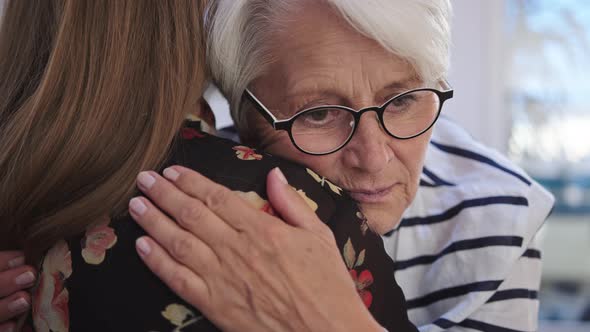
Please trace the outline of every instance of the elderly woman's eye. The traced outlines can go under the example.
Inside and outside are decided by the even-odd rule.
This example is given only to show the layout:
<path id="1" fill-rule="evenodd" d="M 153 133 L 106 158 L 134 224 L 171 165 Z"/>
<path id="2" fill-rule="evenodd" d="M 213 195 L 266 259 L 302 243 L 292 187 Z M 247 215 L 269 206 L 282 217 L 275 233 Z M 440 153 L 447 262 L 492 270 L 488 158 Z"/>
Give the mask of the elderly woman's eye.
<path id="1" fill-rule="evenodd" d="M 314 121 L 321 121 L 326 119 L 328 115 L 329 110 L 325 109 L 321 110 L 320 110 L 312 112 L 309 113 L 309 118 Z"/>
<path id="2" fill-rule="evenodd" d="M 416 110 L 419 106 L 419 97 L 414 94 L 410 93 L 410 94 L 400 96 L 391 101 L 387 106 L 385 110 L 387 116 L 395 116 L 408 115 Z"/>
<path id="3" fill-rule="evenodd" d="M 316 122 L 325 122 L 329 120 L 330 118 L 334 116 L 334 111 L 327 109 L 319 109 L 321 110 L 317 110 L 309 112 L 303 115 L 302 117 L 305 121 Z"/>
<path id="4" fill-rule="evenodd" d="M 302 125 L 306 127 L 326 127 L 336 125 L 340 123 L 343 117 L 346 117 L 347 112 L 336 109 L 325 108 L 327 109 L 320 109 L 308 112 L 301 115 L 297 120 L 301 126 Z"/>
<path id="5" fill-rule="evenodd" d="M 394 99 L 390 105 L 397 107 L 395 108 L 400 108 L 407 107 L 417 100 L 416 96 L 413 94 L 407 94 Z"/>

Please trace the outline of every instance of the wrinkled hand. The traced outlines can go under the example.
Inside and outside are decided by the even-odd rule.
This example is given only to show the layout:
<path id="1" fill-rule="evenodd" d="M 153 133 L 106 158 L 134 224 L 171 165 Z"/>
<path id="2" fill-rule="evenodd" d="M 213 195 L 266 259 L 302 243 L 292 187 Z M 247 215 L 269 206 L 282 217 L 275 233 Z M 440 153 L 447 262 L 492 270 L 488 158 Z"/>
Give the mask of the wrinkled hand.
<path id="1" fill-rule="evenodd" d="M 279 169 L 270 172 L 267 181 L 267 191 L 271 205 L 285 221 L 258 210 L 229 190 L 186 168 L 175 166 L 164 170 L 165 179 L 154 172 L 143 172 L 138 177 L 138 186 L 149 198 L 133 198 L 130 203 L 130 214 L 151 236 L 138 239 L 137 246 L 138 252 L 149 268 L 177 294 L 200 310 L 207 318 L 224 331 L 382 331 L 361 301 L 341 257 L 333 235 L 289 185 Z"/>
<path id="2" fill-rule="evenodd" d="M 35 272 L 33 268 L 25 265 L 24 253 L 15 251 L 0 252 L 0 332 L 11 331 L 15 331 L 16 325 L 14 319 L 28 310 L 31 302 L 30 295 L 25 290 L 33 285 L 35 281 Z"/>

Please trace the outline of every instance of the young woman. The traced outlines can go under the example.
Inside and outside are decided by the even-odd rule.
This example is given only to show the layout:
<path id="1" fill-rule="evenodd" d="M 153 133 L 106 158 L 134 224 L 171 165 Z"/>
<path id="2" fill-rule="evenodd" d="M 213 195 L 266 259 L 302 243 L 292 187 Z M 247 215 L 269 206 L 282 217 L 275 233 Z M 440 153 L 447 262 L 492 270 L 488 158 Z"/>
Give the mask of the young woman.
<path id="1" fill-rule="evenodd" d="M 393 278 L 393 267 L 377 235 L 367 230 L 366 220 L 342 190 L 307 169 L 203 133 L 198 122 L 184 120 L 187 114 L 199 113 L 201 92 L 205 78 L 202 26 L 205 3 L 199 1 L 51 0 L 28 3 L 14 0 L 7 3 L 0 38 L 0 200 L 0 250 L 24 249 L 28 261 L 39 269 L 31 300 L 20 293 L 1 299 L 3 320 L 22 312 L 32 302 L 28 323 L 36 331 L 172 331 L 245 330 L 382 331 L 382 326 L 395 331 L 416 330 L 407 320 L 402 293 Z M 234 225 L 235 241 L 249 241 L 258 234 L 278 234 L 286 229 L 295 234 L 288 246 L 275 240 L 241 252 L 244 261 L 255 266 L 260 258 L 289 257 L 281 266 L 286 270 L 259 268 L 255 276 L 258 282 L 218 291 L 243 300 L 238 292 L 246 288 L 248 300 L 215 312 L 205 312 L 207 319 L 171 291 L 148 270 L 135 252 L 135 240 L 146 233 L 127 214 L 127 204 L 138 186 L 146 191 L 160 176 L 155 172 L 140 172 L 147 169 L 161 170 L 172 163 L 192 168 L 230 188 L 222 192 L 227 201 L 205 203 L 229 211 L 247 211 L 241 220 L 258 226 L 252 234 Z M 23 287 L 33 285 L 30 268 L 21 268 L 0 274 Z M 179 257 L 199 246 L 180 236 L 172 240 Z M 3 257 L 11 263 L 0 264 L 0 271 L 23 263 L 18 252 L 9 252 Z M 141 213 L 151 203 L 146 198 L 131 200 L 132 214 Z M 285 301 L 261 313 L 269 296 L 275 294 Z M 264 283 L 270 273 L 282 284 Z M 15 329 L 15 321 L 0 326 L 5 330 Z M 207 267 L 237 268 L 212 262 Z M 210 238 L 212 245 L 230 238 Z M 194 217 L 195 210 L 188 209 L 182 215 Z M 169 177 L 176 169 L 167 168 L 163 173 Z M 252 280 L 252 274 L 241 280 Z"/>

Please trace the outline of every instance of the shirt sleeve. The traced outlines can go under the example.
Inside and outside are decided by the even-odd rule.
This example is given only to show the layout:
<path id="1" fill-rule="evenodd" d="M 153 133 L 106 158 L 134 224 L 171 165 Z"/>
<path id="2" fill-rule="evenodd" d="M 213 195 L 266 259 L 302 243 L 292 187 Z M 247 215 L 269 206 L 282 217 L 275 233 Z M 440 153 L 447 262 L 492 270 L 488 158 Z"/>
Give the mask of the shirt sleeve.
<path id="1" fill-rule="evenodd" d="M 541 263 L 540 250 L 537 245 L 538 240 L 534 239 L 525 252 L 516 262 L 506 278 L 499 287 L 487 301 L 465 320 L 458 325 L 462 327 L 474 327 L 482 331 L 494 329 L 496 330 L 507 329 L 514 331 L 537 331 L 539 303 L 538 295 L 541 278 Z"/>
<path id="2" fill-rule="evenodd" d="M 538 233 L 553 207 L 554 197 L 517 166 L 496 152 L 476 142 L 460 128 L 443 118 L 436 130 L 428 150 L 420 186 L 415 200 L 406 211 L 398 229 L 384 237 L 387 250 L 396 262 L 396 277 L 407 298 L 409 316 L 422 332 L 457 331 L 535 331 L 538 312 L 538 293 L 541 275 L 541 255 L 538 244 Z"/>

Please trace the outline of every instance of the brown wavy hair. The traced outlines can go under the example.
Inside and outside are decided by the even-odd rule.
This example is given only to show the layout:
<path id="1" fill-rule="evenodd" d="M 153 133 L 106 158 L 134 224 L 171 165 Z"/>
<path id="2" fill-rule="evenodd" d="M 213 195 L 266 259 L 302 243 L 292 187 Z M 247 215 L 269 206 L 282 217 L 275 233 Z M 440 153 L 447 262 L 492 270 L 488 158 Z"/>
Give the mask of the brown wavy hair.
<path id="1" fill-rule="evenodd" d="M 7 2 L 0 32 L 0 250 L 24 248 L 30 261 L 34 262 L 59 239 L 78 234 L 106 215 L 113 216 L 126 212 L 128 200 L 135 191 L 135 177 L 139 171 L 161 167 L 186 114 L 197 109 L 205 78 L 203 25 L 204 0 L 13 0 Z"/>

